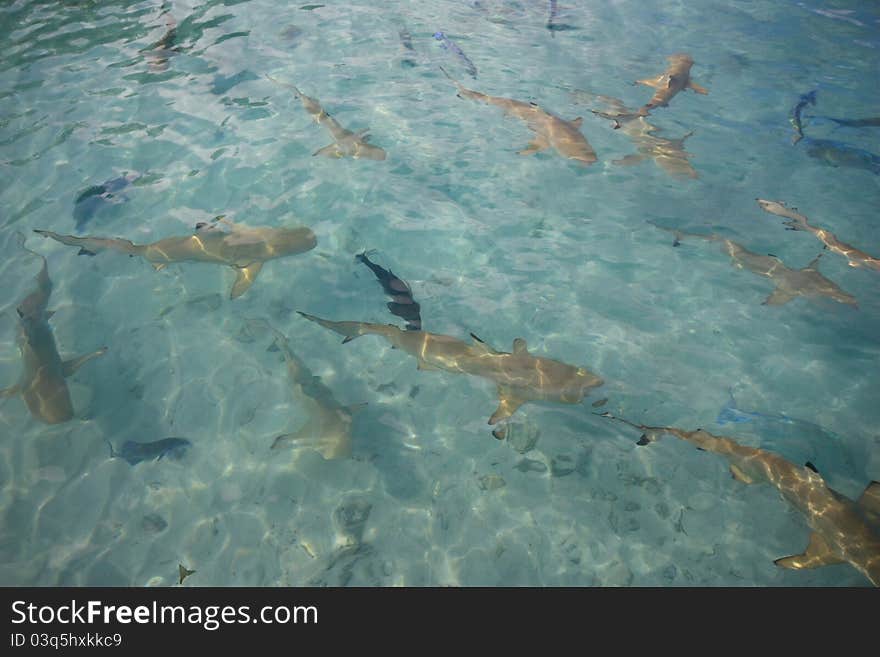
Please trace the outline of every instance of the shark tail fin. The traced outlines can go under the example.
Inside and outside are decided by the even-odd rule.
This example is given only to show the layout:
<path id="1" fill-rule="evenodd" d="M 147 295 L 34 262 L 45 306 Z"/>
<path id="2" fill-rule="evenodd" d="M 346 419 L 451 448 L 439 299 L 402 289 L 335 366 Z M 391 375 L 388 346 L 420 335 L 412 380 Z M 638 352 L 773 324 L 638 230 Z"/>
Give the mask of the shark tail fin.
<path id="1" fill-rule="evenodd" d="M 337 322 L 320 318 L 300 311 L 296 312 L 307 319 L 344 336 L 343 345 L 371 331 L 366 331 L 367 325 L 360 322 L 341 321 Z"/>

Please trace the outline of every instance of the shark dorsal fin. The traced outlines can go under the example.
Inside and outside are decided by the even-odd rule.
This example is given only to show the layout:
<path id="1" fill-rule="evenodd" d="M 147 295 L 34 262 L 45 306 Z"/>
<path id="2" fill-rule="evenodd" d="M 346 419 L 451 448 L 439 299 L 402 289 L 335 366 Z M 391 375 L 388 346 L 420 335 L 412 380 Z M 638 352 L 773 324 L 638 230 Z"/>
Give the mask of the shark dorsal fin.
<path id="1" fill-rule="evenodd" d="M 880 482 L 876 481 L 872 481 L 865 489 L 858 502 L 860 506 L 875 513 L 880 514 Z"/>
<path id="2" fill-rule="evenodd" d="M 487 353 L 493 354 L 497 354 L 499 352 L 493 348 L 478 336 L 473 333 L 470 333 L 473 342 L 473 346 L 479 349 L 483 350 Z"/>
<path id="3" fill-rule="evenodd" d="M 577 117 L 570 122 L 574 127 L 579 128 L 580 128 L 583 122 L 583 118 L 581 117 Z"/>
<path id="4" fill-rule="evenodd" d="M 524 339 L 520 338 L 516 338 L 513 343 L 513 353 L 518 355 L 523 354 L 529 354 L 528 350 L 527 343 Z"/>

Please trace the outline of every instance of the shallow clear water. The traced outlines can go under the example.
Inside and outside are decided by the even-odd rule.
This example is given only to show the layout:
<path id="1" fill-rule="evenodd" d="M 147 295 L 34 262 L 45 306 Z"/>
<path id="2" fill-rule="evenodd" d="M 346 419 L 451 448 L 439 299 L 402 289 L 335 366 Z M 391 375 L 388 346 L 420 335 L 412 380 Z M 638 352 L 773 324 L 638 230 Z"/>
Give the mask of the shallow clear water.
<path id="1" fill-rule="evenodd" d="M 717 231 L 758 253 L 774 253 L 793 269 L 806 266 L 821 250 L 821 242 L 757 208 L 755 197 L 784 200 L 850 244 L 880 256 L 878 174 L 864 168 L 831 166 L 792 142 L 788 114 L 803 92 L 819 89 L 805 132 L 879 154 L 880 129 L 840 127 L 821 116 L 868 118 L 880 109 L 880 10 L 870 3 L 847 1 L 564 2 L 548 31 L 549 2 L 332 2 L 300 6 L 274 0 L 194 2 L 10 2 L 0 8 L 0 210 L 0 386 L 12 385 L 21 376 L 16 305 L 34 289 L 40 261 L 18 243 L 47 256 L 53 284 L 51 326 L 63 358 L 110 347 L 68 380 L 77 418 L 51 426 L 34 419 L 19 396 L 0 402 L 0 583 L 16 585 L 176 585 L 178 562 L 197 571 L 186 585 L 865 585 L 868 581 L 847 563 L 804 572 L 779 569 L 772 560 L 804 550 L 810 531 L 803 518 L 769 485 L 746 486 L 732 479 L 724 460 L 671 438 L 639 448 L 638 432 L 594 415 L 590 403 L 608 397 L 605 409 L 638 422 L 705 429 L 815 464 L 830 486 L 854 500 L 880 472 L 880 407 L 875 377 L 880 347 L 878 274 L 826 252 L 818 269 L 858 300 L 858 309 L 825 298 L 762 306 L 774 284 L 732 264 L 716 243 L 684 238 L 680 247 L 647 220 L 696 232 Z M 509 441 L 495 441 L 485 422 L 498 404 L 493 385 L 484 379 L 416 369 L 416 359 L 372 336 L 342 346 L 340 337 L 300 318 L 295 309 L 338 320 L 391 322 L 382 288 L 354 255 L 365 250 L 411 284 L 426 330 L 467 339 L 470 331 L 501 350 L 522 336 L 533 353 L 589 368 L 606 381 L 580 405 L 530 403 L 515 413 Z M 134 171 L 142 177 L 95 211 L 81 233 L 149 242 L 184 233 L 220 214 L 253 226 L 307 225 L 318 235 L 315 250 L 269 262 L 245 296 L 227 299 L 234 275 L 228 267 L 184 262 L 155 272 L 146 261 L 108 252 L 93 258 L 30 232 L 34 227 L 73 235 L 75 201 L 85 189 Z M 692 54 L 692 77 L 711 93 L 682 92 L 650 118 L 668 139 L 694 132 L 685 144 L 700 178 L 677 180 L 650 161 L 626 167 L 612 163 L 636 150 L 627 136 L 593 113 L 589 93 L 610 95 L 638 108 L 653 91 L 631 81 L 659 75 L 675 52 Z M 268 319 L 341 404 L 368 403 L 354 418 L 353 458 L 327 461 L 311 449 L 269 450 L 275 437 L 306 423 L 308 404 L 294 392 L 269 333 L 254 329 L 253 317 Z M 569 120 L 577 116 L 599 162 L 583 168 L 550 150 L 530 157 L 516 155 L 533 137 L 524 123 L 493 107 L 459 98 L 438 63 L 470 89 L 536 103 Z M 350 130 L 369 128 L 386 161 L 311 157 L 331 140 L 289 91 L 264 75 L 295 84 Z M 185 458 L 129 463 L 109 456 L 107 442 L 154 441 L 173 435 L 193 442 Z M 732 388 L 740 408 L 772 417 L 718 427 L 715 422 Z M 478 69 L 474 80 L 461 59 L 431 36 L 441 29 Z M 178 26 L 172 55 L 154 52 L 172 20 Z M 525 454 L 514 448 L 538 432 L 537 444 Z"/>

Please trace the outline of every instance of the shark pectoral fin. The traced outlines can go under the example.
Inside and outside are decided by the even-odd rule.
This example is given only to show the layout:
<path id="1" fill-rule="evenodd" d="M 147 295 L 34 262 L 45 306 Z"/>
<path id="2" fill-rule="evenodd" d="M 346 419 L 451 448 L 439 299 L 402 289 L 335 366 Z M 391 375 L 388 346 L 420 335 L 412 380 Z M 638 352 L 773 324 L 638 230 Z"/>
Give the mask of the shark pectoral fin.
<path id="1" fill-rule="evenodd" d="M 516 338 L 513 343 L 513 354 L 528 354 L 528 348 L 526 340 L 520 338 Z"/>
<path id="2" fill-rule="evenodd" d="M 735 465 L 731 465 L 730 470 L 733 477 L 738 481 L 745 484 L 751 484 L 754 480 L 743 472 L 740 468 Z"/>
<path id="3" fill-rule="evenodd" d="M 647 156 L 641 153 L 637 153 L 628 155 L 623 158 L 617 160 L 613 160 L 612 163 L 616 165 L 620 165 L 629 166 L 633 165 L 638 164 L 645 160 Z"/>
<path id="4" fill-rule="evenodd" d="M 337 144 L 335 142 L 324 147 L 319 149 L 313 153 L 313 156 L 318 156 L 336 158 L 342 158 L 342 153 Z"/>
<path id="5" fill-rule="evenodd" d="M 500 401 L 499 405 L 487 423 L 493 425 L 500 421 L 508 418 L 514 414 L 518 408 L 527 401 L 519 397 L 509 389 L 500 385 L 498 387 L 498 394 Z"/>
<path id="6" fill-rule="evenodd" d="M 249 289 L 257 277 L 263 266 L 263 262 L 257 262 L 245 267 L 235 267 L 236 273 L 236 279 L 231 289 L 230 298 L 234 299 L 240 296 Z"/>
<path id="7" fill-rule="evenodd" d="M 106 353 L 108 349 L 107 347 L 102 347 L 102 348 L 94 352 L 72 359 L 63 362 L 62 366 L 63 376 L 68 377 L 72 375 L 84 364 L 89 361 Z"/>
<path id="8" fill-rule="evenodd" d="M 777 287 L 762 303 L 762 305 L 772 305 L 770 306 L 782 305 L 792 300 L 797 295 Z"/>
<path id="9" fill-rule="evenodd" d="M 0 389 L 0 399 L 13 396 L 19 394 L 21 391 L 21 386 L 17 384 L 16 385 L 2 389 Z"/>
<path id="10" fill-rule="evenodd" d="M 858 504 L 864 508 L 875 513 L 880 514 L 880 482 L 872 481 L 865 489 L 862 495 L 858 501 Z"/>
<path id="11" fill-rule="evenodd" d="M 352 448 L 350 436 L 346 433 L 339 433 L 339 435 L 324 435 L 312 427 L 311 423 L 307 423 L 305 427 L 294 433 L 279 435 L 272 444 L 271 449 L 282 447 L 307 448 L 317 451 L 326 460 L 330 460 L 348 458 L 351 454 Z"/>
<path id="12" fill-rule="evenodd" d="M 689 80 L 687 86 L 689 88 L 695 92 L 702 95 L 706 95 L 709 93 L 707 89 L 696 83 L 693 80 Z"/>
<path id="13" fill-rule="evenodd" d="M 519 155 L 530 155 L 545 150 L 549 147 L 549 142 L 544 136 L 537 136 L 529 143 L 528 147 L 518 152 Z"/>
<path id="14" fill-rule="evenodd" d="M 778 566 L 790 569 L 809 569 L 832 564 L 842 563 L 844 560 L 834 554 L 824 538 L 816 533 L 812 533 L 809 544 L 803 554 L 793 555 L 775 560 L 774 563 Z"/>
<path id="15" fill-rule="evenodd" d="M 379 160 L 377 161 L 385 160 L 387 155 L 383 148 L 366 143 L 362 143 L 357 150 L 356 159 L 362 159 Z"/>
<path id="16" fill-rule="evenodd" d="M 652 87 L 658 89 L 665 88 L 668 84 L 668 80 L 665 80 L 666 76 L 662 75 L 656 78 L 652 78 L 639 80 L 635 80 L 634 84 L 639 84 Z"/>

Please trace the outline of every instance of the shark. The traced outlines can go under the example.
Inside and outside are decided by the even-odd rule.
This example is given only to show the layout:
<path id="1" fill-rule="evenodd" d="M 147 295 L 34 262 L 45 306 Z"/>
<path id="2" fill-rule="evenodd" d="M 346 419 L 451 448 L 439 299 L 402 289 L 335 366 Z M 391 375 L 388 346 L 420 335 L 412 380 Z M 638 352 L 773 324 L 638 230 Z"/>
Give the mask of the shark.
<path id="1" fill-rule="evenodd" d="M 689 431 L 674 427 L 650 426 L 634 423 L 606 412 L 601 415 L 627 424 L 643 432 L 638 444 L 643 446 L 655 441 L 664 435 L 672 435 L 700 449 L 727 458 L 733 478 L 744 484 L 767 483 L 777 489 L 785 501 L 802 514 L 812 532 L 805 552 L 774 560 L 777 566 L 789 569 L 810 569 L 832 564 L 848 563 L 858 570 L 875 586 L 880 586 L 880 481 L 871 481 L 856 502 L 829 487 L 812 464 L 798 465 L 773 452 L 743 445 L 731 438 L 715 435 L 701 429 Z"/>
<path id="2" fill-rule="evenodd" d="M 691 154 L 686 151 L 683 143 L 694 133 L 690 132 L 677 139 L 669 139 L 657 136 L 658 128 L 648 122 L 646 116 L 626 107 L 621 100 L 607 96 L 591 94 L 581 94 L 588 98 L 597 100 L 605 106 L 606 110 L 591 110 L 598 116 L 613 121 L 614 130 L 619 130 L 631 140 L 637 149 L 636 153 L 611 162 L 618 165 L 632 165 L 640 163 L 647 159 L 652 159 L 655 164 L 671 176 L 677 178 L 697 178 L 698 174 L 689 161 Z"/>
<path id="3" fill-rule="evenodd" d="M 291 385 L 298 396 L 308 407 L 308 421 L 296 432 L 277 436 L 270 449 L 276 449 L 286 446 L 306 447 L 317 451 L 325 460 L 344 459 L 352 455 L 352 426 L 354 414 L 367 404 L 347 406 L 340 404 L 335 398 L 332 392 L 306 365 L 292 350 L 286 337 L 273 328 L 269 327 L 274 335 L 274 346 L 281 351 L 286 364 Z"/>
<path id="4" fill-rule="evenodd" d="M 790 269 L 775 255 L 763 255 L 752 252 L 738 243 L 716 234 L 702 235 L 664 228 L 649 221 L 653 226 L 675 233 L 674 246 L 678 246 L 684 236 L 694 237 L 706 240 L 722 242 L 723 249 L 731 258 L 736 267 L 771 279 L 775 286 L 774 291 L 763 301 L 762 305 L 782 305 L 800 296 L 809 298 L 828 297 L 840 303 L 858 308 L 857 299 L 818 271 L 818 263 L 823 254 L 820 254 L 802 269 Z"/>
<path id="5" fill-rule="evenodd" d="M 312 156 L 319 156 L 335 158 L 350 157 L 354 159 L 386 160 L 386 152 L 382 148 L 369 143 L 369 128 L 354 132 L 344 128 L 331 116 L 324 110 L 319 101 L 304 94 L 294 85 L 283 82 L 267 75 L 268 79 L 293 91 L 302 104 L 305 110 L 311 115 L 315 122 L 327 128 L 334 141 L 330 144 L 315 151 Z"/>
<path id="6" fill-rule="evenodd" d="M 783 202 L 756 198 L 756 202 L 764 211 L 788 219 L 784 223 L 789 230 L 810 232 L 823 244 L 825 249 L 841 255 L 847 259 L 849 266 L 856 268 L 865 268 L 880 272 L 880 259 L 870 255 L 859 249 L 841 241 L 831 232 L 810 224 L 808 217 L 798 212 L 797 208 L 789 207 Z"/>
<path id="7" fill-rule="evenodd" d="M 583 119 L 579 117 L 571 121 L 565 120 L 541 108 L 535 103 L 528 103 L 512 99 L 493 96 L 465 88 L 441 67 L 442 72 L 454 83 L 458 90 L 458 96 L 502 108 L 504 112 L 524 121 L 536 136 L 525 149 L 518 151 L 519 155 L 530 155 L 552 147 L 562 156 L 584 166 L 588 166 L 598 161 L 595 152 L 580 130 Z"/>
<path id="8" fill-rule="evenodd" d="M 36 289 L 23 299 L 18 306 L 19 330 L 18 343 L 23 363 L 23 373 L 19 383 L 11 387 L 0 390 L 0 398 L 21 394 L 32 416 L 48 424 L 58 424 L 71 420 L 75 414 L 65 379 L 73 374 L 84 364 L 107 352 L 107 346 L 94 352 L 68 360 L 63 360 L 59 353 L 52 330 L 48 322 L 55 312 L 47 309 L 53 286 L 49 276 L 46 257 L 30 251 L 42 259 L 42 267 L 36 278 Z"/>
<path id="9" fill-rule="evenodd" d="M 709 91 L 692 80 L 689 72 L 695 62 L 689 54 L 680 53 L 672 55 L 667 58 L 669 65 L 664 73 L 656 77 L 638 80 L 634 83 L 652 87 L 656 90 L 652 98 L 638 111 L 644 116 L 657 107 L 666 107 L 675 95 L 688 88 L 699 94 L 706 95 Z"/>
<path id="10" fill-rule="evenodd" d="M 51 231 L 37 229 L 33 231 L 67 245 L 80 247 L 79 255 L 95 255 L 99 252 L 110 250 L 144 258 L 158 271 L 169 264 L 183 262 L 203 262 L 227 265 L 235 271 L 237 277 L 230 290 L 230 299 L 238 298 L 251 287 L 266 262 L 273 259 L 305 252 L 314 248 L 317 242 L 315 234 L 308 227 L 254 227 L 232 222 L 221 215 L 210 223 L 204 222 L 198 223 L 192 235 L 169 237 L 150 244 L 138 245 L 126 239 L 100 237 L 63 235 Z M 226 231 L 216 229 L 218 223 L 224 223 L 230 230 Z"/>
<path id="11" fill-rule="evenodd" d="M 384 338 L 394 347 L 416 357 L 419 370 L 439 370 L 482 377 L 496 383 L 499 405 L 488 421 L 490 426 L 509 418 L 525 403 L 538 400 L 572 404 L 580 403 L 590 390 L 603 384 L 604 380 L 587 369 L 529 353 L 526 341 L 520 338 L 514 339 L 512 353 L 497 351 L 471 333 L 472 342 L 468 343 L 454 337 L 421 331 L 407 331 L 390 324 L 384 325 L 352 321 L 331 321 L 298 311 L 303 317 L 345 337 L 343 344 L 363 335 L 378 335 Z"/>

